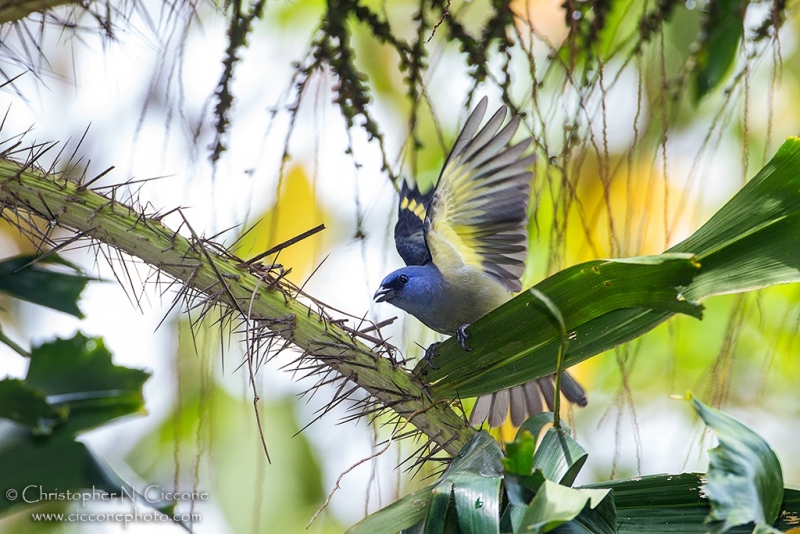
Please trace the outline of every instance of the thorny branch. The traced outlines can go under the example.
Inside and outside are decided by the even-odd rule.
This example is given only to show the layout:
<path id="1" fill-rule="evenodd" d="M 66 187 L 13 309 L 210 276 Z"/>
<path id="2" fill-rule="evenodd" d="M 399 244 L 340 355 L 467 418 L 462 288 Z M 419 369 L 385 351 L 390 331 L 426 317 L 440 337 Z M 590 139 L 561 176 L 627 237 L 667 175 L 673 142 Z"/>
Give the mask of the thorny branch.
<path id="1" fill-rule="evenodd" d="M 343 327 L 328 314 L 324 305 L 285 280 L 281 266 L 244 262 L 219 245 L 190 232 L 187 237 L 161 223 L 162 216 L 116 199 L 116 188 L 105 195 L 84 186 L 64 174 L 50 172 L 37 165 L 37 160 L 55 145 L 50 144 L 24 148 L 12 147 L 0 153 L 0 216 L 46 247 L 61 247 L 50 238 L 52 227 L 64 228 L 141 260 L 183 284 L 175 302 L 184 301 L 187 309 L 199 307 L 203 315 L 218 304 L 228 317 L 239 321 L 249 341 L 247 352 L 248 366 L 255 370 L 262 359 L 292 344 L 303 352 L 292 364 L 294 371 L 318 377 L 317 386 L 342 382 L 322 415 L 360 389 L 366 390 L 368 397 L 355 404 L 356 416 L 375 415 L 389 409 L 406 420 L 413 418 L 413 425 L 436 444 L 432 449 L 455 455 L 476 432 L 449 405 L 431 398 L 421 382 L 411 376 L 395 358 L 395 349 L 377 336 L 365 336 Z M 39 226 L 48 229 L 43 236 Z M 24 154 L 28 155 L 25 161 L 18 159 Z M 301 296 L 311 304 L 297 300 Z"/>

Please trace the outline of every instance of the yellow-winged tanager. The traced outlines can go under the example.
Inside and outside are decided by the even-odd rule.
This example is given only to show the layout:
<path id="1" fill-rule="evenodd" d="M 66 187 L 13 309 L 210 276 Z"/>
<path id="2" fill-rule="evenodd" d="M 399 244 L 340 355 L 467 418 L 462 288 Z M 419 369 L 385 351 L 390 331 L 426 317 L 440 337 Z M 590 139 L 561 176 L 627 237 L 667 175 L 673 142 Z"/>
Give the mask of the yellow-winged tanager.
<path id="1" fill-rule="evenodd" d="M 507 301 L 522 289 L 521 280 L 527 255 L 527 211 L 530 200 L 531 166 L 536 156 L 522 156 L 531 143 L 530 138 L 512 146 L 508 145 L 520 122 L 516 116 L 498 133 L 507 109 L 502 106 L 479 132 L 479 127 L 488 106 L 485 96 L 467 120 L 446 161 L 435 188 L 423 196 L 415 185 L 402 184 L 398 220 L 395 229 L 396 248 L 407 266 L 387 275 L 375 295 L 376 302 L 388 302 L 413 315 L 430 328 L 443 334 L 456 335 L 465 351 L 468 325 Z M 529 416 L 542 410 L 542 396 L 551 410 L 554 396 L 553 377 L 548 377 L 478 398 L 470 416 L 470 424 L 479 424 L 488 420 L 491 427 L 502 425 L 510 409 L 512 423 L 517 427 Z M 581 386 L 565 372 L 561 390 L 570 401 L 585 407 L 586 399 Z"/>

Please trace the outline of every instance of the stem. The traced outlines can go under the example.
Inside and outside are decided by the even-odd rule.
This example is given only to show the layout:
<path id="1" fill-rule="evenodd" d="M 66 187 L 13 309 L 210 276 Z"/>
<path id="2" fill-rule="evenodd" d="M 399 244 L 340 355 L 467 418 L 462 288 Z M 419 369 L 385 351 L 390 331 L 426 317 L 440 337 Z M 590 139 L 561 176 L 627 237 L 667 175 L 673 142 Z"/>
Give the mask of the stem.
<path id="1" fill-rule="evenodd" d="M 564 355 L 566 347 L 568 343 L 567 339 L 566 326 L 561 312 L 557 305 L 546 295 L 534 287 L 527 290 L 534 296 L 542 302 L 553 318 L 556 322 L 560 333 L 560 343 L 558 348 L 554 390 L 553 409 L 553 424 L 556 429 L 561 430 L 560 408 L 562 375 L 564 371 Z"/>
<path id="2" fill-rule="evenodd" d="M 81 5 L 77 0 L 0 0 L 0 25 L 20 20 L 34 13 L 54 8 L 62 5 L 69 4 Z"/>
<path id="3" fill-rule="evenodd" d="M 565 342 L 566 341 L 564 332 L 562 332 L 561 339 L 558 350 L 557 363 L 557 368 L 555 376 L 555 390 L 553 404 L 553 409 L 554 413 L 553 418 L 553 424 L 556 429 L 561 429 L 560 407 L 561 401 L 561 388 L 562 376 L 564 371 L 563 358 Z"/>

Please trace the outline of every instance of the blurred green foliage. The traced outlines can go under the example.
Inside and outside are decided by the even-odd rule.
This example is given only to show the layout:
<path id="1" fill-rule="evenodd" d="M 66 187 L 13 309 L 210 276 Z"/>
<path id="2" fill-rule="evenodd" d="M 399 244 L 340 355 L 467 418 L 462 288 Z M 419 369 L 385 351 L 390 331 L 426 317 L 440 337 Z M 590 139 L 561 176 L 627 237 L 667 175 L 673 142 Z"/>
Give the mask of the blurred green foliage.
<path id="1" fill-rule="evenodd" d="M 263 450 L 251 399 L 234 396 L 219 383 L 221 359 L 215 348 L 220 346 L 219 331 L 205 325 L 191 332 L 187 321 L 180 321 L 180 342 L 176 355 L 176 402 L 171 411 L 151 433 L 143 437 L 125 461 L 142 477 L 168 488 L 177 480 L 182 488 L 191 488 L 195 491 L 207 491 L 233 532 L 301 532 L 324 500 L 326 491 L 317 457 L 304 434 L 298 434 L 299 427 L 295 414 L 295 400 L 290 398 L 259 401 L 260 422 L 272 462 L 268 463 Z M 310 528 L 308 532 L 329 533 L 340 532 L 344 529 L 329 513 L 323 512 Z"/>

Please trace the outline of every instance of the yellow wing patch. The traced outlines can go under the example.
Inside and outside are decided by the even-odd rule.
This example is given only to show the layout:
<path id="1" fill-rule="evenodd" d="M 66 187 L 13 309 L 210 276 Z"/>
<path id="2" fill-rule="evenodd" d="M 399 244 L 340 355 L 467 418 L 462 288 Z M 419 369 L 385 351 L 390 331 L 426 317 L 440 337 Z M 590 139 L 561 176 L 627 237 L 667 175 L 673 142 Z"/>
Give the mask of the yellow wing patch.
<path id="1" fill-rule="evenodd" d="M 422 221 L 424 221 L 426 214 L 426 210 L 424 205 L 420 203 L 415 199 L 409 199 L 408 197 L 404 197 L 401 202 L 400 209 L 409 211 L 413 213 Z"/>
<path id="2" fill-rule="evenodd" d="M 522 156 L 530 143 L 530 139 L 511 147 L 509 143 L 519 123 L 517 116 L 498 132 L 506 114 L 505 108 L 501 108 L 479 132 L 478 128 L 487 107 L 484 98 L 467 121 L 450 154 L 441 174 L 427 215 L 425 227 L 427 243 L 434 263 L 446 278 L 466 276 L 464 267 L 475 269 L 494 278 L 510 291 L 519 291 L 527 252 L 527 209 L 530 198 L 531 165 L 535 156 Z"/>
<path id="3" fill-rule="evenodd" d="M 468 200 L 469 192 L 465 186 L 469 176 L 455 176 L 458 171 L 463 169 L 453 168 L 453 164 L 448 164 L 442 173 L 443 177 L 453 177 L 447 181 L 450 187 L 437 191 L 431 207 L 431 223 L 428 234 L 429 246 L 436 265 L 442 270 L 456 269 L 463 265 L 481 267 L 481 258 L 476 249 L 476 240 L 471 235 L 473 229 L 466 225 L 454 221 L 458 206 L 463 206 Z"/>
<path id="4" fill-rule="evenodd" d="M 477 267 L 481 267 L 481 257 L 475 250 L 475 242 L 463 233 L 463 227 L 445 225 L 441 225 L 428 234 L 428 245 L 435 264 L 444 273 L 452 272 L 465 265 Z"/>

